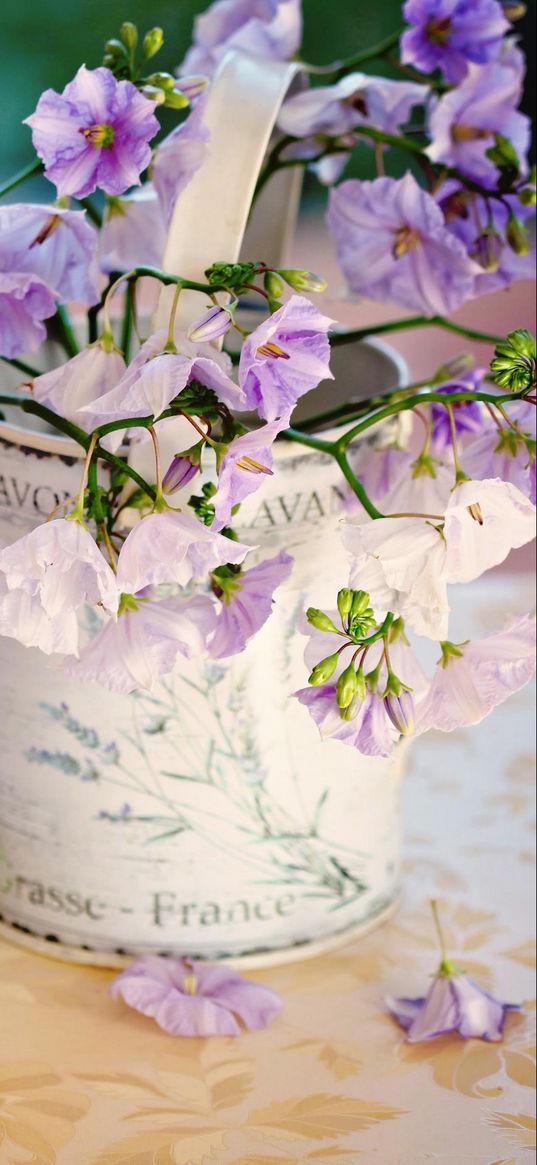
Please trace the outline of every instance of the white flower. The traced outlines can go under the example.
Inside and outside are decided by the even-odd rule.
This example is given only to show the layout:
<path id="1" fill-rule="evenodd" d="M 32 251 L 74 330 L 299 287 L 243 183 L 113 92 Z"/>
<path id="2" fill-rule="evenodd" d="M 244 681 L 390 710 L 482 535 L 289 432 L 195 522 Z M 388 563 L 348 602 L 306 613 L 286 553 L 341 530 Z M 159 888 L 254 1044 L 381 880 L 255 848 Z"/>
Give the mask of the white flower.
<path id="1" fill-rule="evenodd" d="M 36 378 L 32 383 L 33 394 L 36 400 L 88 432 L 103 422 L 97 410 L 99 397 L 107 393 L 116 386 L 124 374 L 126 366 L 122 355 L 116 350 L 107 351 L 100 342 L 86 348 L 64 364 Z M 113 451 L 119 447 L 124 433 L 119 430 L 104 438 L 105 445 Z M 95 413 L 86 408 L 92 400 L 95 406 Z"/>
<path id="2" fill-rule="evenodd" d="M 229 539 L 205 526 L 193 515 L 168 511 L 156 513 L 142 519 L 130 532 L 120 552 L 117 575 L 117 584 L 121 593 L 136 594 L 146 587 L 167 583 L 185 586 L 195 577 L 202 577 L 217 566 L 242 562 L 251 548 Z"/>

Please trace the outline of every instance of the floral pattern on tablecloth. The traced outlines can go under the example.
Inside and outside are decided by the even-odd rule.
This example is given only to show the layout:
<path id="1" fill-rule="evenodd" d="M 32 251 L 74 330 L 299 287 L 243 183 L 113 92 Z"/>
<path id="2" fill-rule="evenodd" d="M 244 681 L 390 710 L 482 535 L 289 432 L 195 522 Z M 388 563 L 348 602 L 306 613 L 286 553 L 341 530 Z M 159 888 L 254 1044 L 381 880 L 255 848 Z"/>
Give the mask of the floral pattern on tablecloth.
<path id="1" fill-rule="evenodd" d="M 54 962 L 0 940 L 1 1033 L 0 1052 L 0 1165 L 307 1165 L 426 1165 L 515 1165 L 531 1161 L 535 1143 L 534 947 L 530 896 L 534 830 L 533 757 L 530 736 L 532 693 L 528 688 L 515 696 L 475 730 L 421 739 L 409 752 L 406 781 L 406 873 L 403 903 L 392 921 L 365 938 L 324 957 L 258 972 L 253 977 L 282 993 L 285 1003 L 283 1017 L 264 1032 L 246 1034 L 243 1039 L 181 1040 L 166 1036 L 150 1021 L 108 998 L 111 972 Z M 385 993 L 421 994 L 438 960 L 427 900 L 437 895 L 451 957 L 501 998 L 525 1002 L 523 1013 L 508 1017 L 504 1042 L 494 1045 L 447 1035 L 433 1044 L 408 1046 L 382 1004 Z M 497 576 L 483 585 L 471 612 L 477 635 L 529 603 L 529 579 Z"/>

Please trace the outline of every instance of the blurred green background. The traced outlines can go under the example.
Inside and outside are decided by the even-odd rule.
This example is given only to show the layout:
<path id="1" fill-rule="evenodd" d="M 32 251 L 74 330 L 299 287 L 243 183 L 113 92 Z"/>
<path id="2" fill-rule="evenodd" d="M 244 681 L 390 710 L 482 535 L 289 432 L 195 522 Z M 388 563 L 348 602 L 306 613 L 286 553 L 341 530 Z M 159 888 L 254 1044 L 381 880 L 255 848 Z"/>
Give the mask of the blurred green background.
<path id="1" fill-rule="evenodd" d="M 141 32 L 159 24 L 165 32 L 166 44 L 155 60 L 155 68 L 172 70 L 181 60 L 189 44 L 194 16 L 210 7 L 207 0 L 104 0 L 78 0 L 70 4 L 62 0 L 2 0 L 0 26 L 2 37 L 2 67 L 0 77 L 0 97 L 2 117 L 2 144 L 0 154 L 0 179 L 6 178 L 33 158 L 30 130 L 19 123 L 34 110 L 41 91 L 49 87 L 61 90 L 82 62 L 93 68 L 101 63 L 104 40 L 117 34 L 121 21 L 128 19 L 137 24 Z M 378 0 L 372 4 L 359 0 L 303 0 L 305 31 L 302 57 L 314 63 L 325 63 L 373 45 L 402 25 L 402 0 Z M 534 44 L 535 18 L 535 0 L 531 1 L 525 18 L 514 27 L 524 38 L 527 47 Z M 529 90 L 524 103 L 528 112 L 533 108 L 534 69 L 530 68 Z M 25 196 L 49 193 L 50 186 L 40 180 L 32 189 L 25 188 Z M 371 151 L 362 151 L 367 166 Z M 168 117 L 167 129 L 176 123 Z"/>

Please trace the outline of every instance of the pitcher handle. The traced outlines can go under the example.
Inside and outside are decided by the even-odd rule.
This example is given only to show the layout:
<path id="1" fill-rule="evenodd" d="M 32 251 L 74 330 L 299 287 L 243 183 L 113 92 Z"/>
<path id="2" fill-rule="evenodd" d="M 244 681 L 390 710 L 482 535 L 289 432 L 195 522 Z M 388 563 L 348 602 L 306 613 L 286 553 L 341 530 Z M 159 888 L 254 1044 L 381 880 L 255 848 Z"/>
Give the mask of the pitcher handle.
<path id="1" fill-rule="evenodd" d="M 286 93 L 301 67 L 298 63 L 274 61 L 251 56 L 239 50 L 233 50 L 225 56 L 211 85 L 206 102 L 203 120 L 210 132 L 209 155 L 178 200 L 171 219 L 163 262 L 164 270 L 198 281 L 204 280 L 204 271 L 215 261 L 224 260 L 234 262 L 238 260 L 254 192 L 269 140 Z M 189 326 L 203 311 L 198 293 L 182 292 L 176 319 L 179 328 Z M 155 329 L 167 326 L 174 287 L 162 289 L 154 319 Z M 289 191 L 289 203 L 281 206 L 281 220 L 276 232 L 282 244 L 288 230 L 289 213 L 295 215 L 297 202 L 295 182 L 295 196 Z M 273 255 L 257 254 L 249 257 L 272 261 Z M 257 223 L 256 242 L 264 234 Z M 274 249 L 274 225 L 270 246 Z"/>

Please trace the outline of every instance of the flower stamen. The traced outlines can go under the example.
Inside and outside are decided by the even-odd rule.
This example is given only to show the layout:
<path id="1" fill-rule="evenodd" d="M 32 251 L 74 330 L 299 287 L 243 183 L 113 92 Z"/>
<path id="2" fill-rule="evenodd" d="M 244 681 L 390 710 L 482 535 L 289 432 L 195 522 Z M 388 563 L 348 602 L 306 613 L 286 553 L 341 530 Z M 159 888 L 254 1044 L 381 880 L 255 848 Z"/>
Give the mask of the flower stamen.
<path id="1" fill-rule="evenodd" d="M 399 259 L 419 245 L 420 241 L 420 236 L 417 230 L 407 225 L 399 228 L 395 233 L 395 239 L 392 254 L 395 259 Z"/>
<path id="2" fill-rule="evenodd" d="M 271 357 L 289 360 L 291 355 L 288 353 L 276 343 L 268 341 L 257 348 L 256 353 L 257 356 Z"/>
<path id="3" fill-rule="evenodd" d="M 236 468 L 256 474 L 263 474 L 272 475 L 273 471 L 261 463 L 247 456 L 244 456 L 236 462 Z"/>
<path id="4" fill-rule="evenodd" d="M 467 507 L 468 512 L 475 522 L 476 521 L 481 527 L 484 523 L 484 520 L 481 508 L 479 503 L 473 503 Z"/>
<path id="5" fill-rule="evenodd" d="M 107 149 L 112 147 L 115 137 L 115 131 L 113 126 L 108 124 L 95 124 L 86 128 L 79 130 L 90 144 L 97 148 Z"/>
<path id="6" fill-rule="evenodd" d="M 30 249 L 37 245 L 43 244 L 55 231 L 61 223 L 61 217 L 56 214 L 52 214 L 46 221 L 43 227 L 35 237 L 30 245 Z"/>

